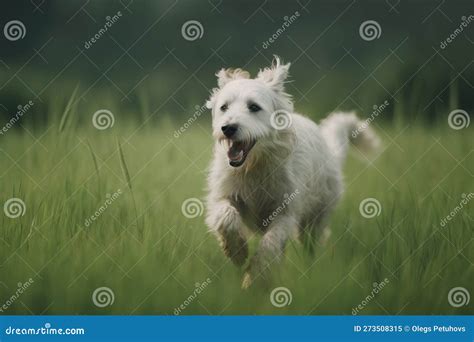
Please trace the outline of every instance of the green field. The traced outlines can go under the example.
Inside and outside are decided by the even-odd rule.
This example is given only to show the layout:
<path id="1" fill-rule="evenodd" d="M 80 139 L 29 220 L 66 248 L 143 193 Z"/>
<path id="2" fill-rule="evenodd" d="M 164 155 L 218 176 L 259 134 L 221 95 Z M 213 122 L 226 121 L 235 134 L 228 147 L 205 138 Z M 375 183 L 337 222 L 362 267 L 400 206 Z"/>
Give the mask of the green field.
<path id="1" fill-rule="evenodd" d="M 474 161 L 472 129 L 452 130 L 445 121 L 430 129 L 411 124 L 397 128 L 373 122 L 384 143 L 383 149 L 371 164 L 351 154 L 345 168 L 346 192 L 331 219 L 332 236 L 327 246 L 318 248 L 314 258 L 309 257 L 297 241 L 287 245 L 285 260 L 269 289 L 256 287 L 246 291 L 239 289 L 243 271 L 224 258 L 214 237 L 207 232 L 203 214 L 189 219 L 182 212 L 182 203 L 189 198 L 204 199 L 206 170 L 211 156 L 212 142 L 208 120 L 204 115 L 176 139 L 172 133 L 185 122 L 163 120 L 159 123 L 140 125 L 117 116 L 113 127 L 102 131 L 95 129 L 86 115 L 80 124 L 72 115 L 60 129 L 59 120 L 52 120 L 43 128 L 17 125 L 0 137 L 1 206 L 11 198 L 20 198 L 26 206 L 22 216 L 11 218 L 0 212 L 0 304 L 9 303 L 1 314 L 172 314 L 183 304 L 179 314 L 225 315 L 230 314 L 349 314 L 364 301 L 360 314 L 472 314 L 473 303 L 456 308 L 448 303 L 448 292 L 454 287 L 464 287 L 474 294 L 473 203 L 468 203 L 443 227 L 440 223 L 473 189 Z M 381 204 L 380 216 L 365 219 L 359 211 L 359 203 L 366 198 L 376 198 Z M 275 287 L 286 287 L 291 293 L 291 304 L 281 307 L 272 306 L 270 292 Z M 94 291 L 101 287 L 110 287 L 114 296 L 113 304 L 103 307 L 96 306 L 92 299 Z M 109 198 L 112 203 L 90 224 L 85 223 Z M 372 298 L 366 298 L 381 281 L 386 285 Z M 32 278 L 31 285 L 17 296 L 18 283 L 24 284 Z M 117 142 L 121 144 L 123 152 L 122 162 Z M 252 239 L 253 250 L 258 239 Z M 195 292 L 200 284 L 203 291 Z"/>

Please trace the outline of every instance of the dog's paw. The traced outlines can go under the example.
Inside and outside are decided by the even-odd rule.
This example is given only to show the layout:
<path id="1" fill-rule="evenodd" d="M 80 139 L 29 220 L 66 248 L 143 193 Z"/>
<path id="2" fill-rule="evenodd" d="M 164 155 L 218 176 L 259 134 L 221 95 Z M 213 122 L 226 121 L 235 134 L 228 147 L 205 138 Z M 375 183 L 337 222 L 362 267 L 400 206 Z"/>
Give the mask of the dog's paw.
<path id="1" fill-rule="evenodd" d="M 242 266 L 246 262 L 248 255 L 248 247 L 247 243 L 245 239 L 239 232 L 233 231 L 229 231 L 222 235 L 221 241 L 221 245 L 223 249 L 225 255 L 230 258 L 233 263 L 238 266 Z"/>
<path id="2" fill-rule="evenodd" d="M 321 234 L 319 238 L 319 242 L 323 247 L 327 245 L 332 233 L 331 229 L 327 226 L 322 230 Z"/>
<path id="3" fill-rule="evenodd" d="M 261 255 L 254 255 L 250 261 L 248 266 L 245 271 L 242 281 L 241 287 L 245 290 L 251 287 L 255 287 L 268 288 L 271 283 L 272 279 L 270 265 L 262 259 Z"/>
<path id="4" fill-rule="evenodd" d="M 263 272 L 257 273 L 249 269 L 244 274 L 242 281 L 241 287 L 243 290 L 247 290 L 251 288 L 258 288 L 269 289 L 271 285 L 272 281 L 272 278 L 270 274 L 266 272 Z"/>
<path id="5" fill-rule="evenodd" d="M 246 290 L 250 288 L 253 283 L 253 279 L 250 273 L 251 272 L 246 272 L 243 277 L 242 282 L 241 288 L 244 290 Z"/>

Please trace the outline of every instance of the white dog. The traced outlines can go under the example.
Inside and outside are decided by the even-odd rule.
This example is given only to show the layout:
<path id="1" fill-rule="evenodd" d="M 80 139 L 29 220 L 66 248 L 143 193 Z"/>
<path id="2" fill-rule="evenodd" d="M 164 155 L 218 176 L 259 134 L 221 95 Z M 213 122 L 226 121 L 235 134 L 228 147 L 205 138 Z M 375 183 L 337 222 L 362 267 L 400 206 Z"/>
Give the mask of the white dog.
<path id="1" fill-rule="evenodd" d="M 217 73 L 218 87 L 214 89 L 206 106 L 212 110 L 213 132 L 216 142 L 208 182 L 207 214 L 206 221 L 211 231 L 217 235 L 225 253 L 237 265 L 243 265 L 248 257 L 246 238 L 248 230 L 262 234 L 257 251 L 251 260 L 245 274 L 242 286 L 246 288 L 258 277 L 265 278 L 272 263 L 281 259 L 287 240 L 295 235 L 312 250 L 317 237 L 328 236 L 329 230 L 325 228 L 328 215 L 334 207 L 343 190 L 341 169 L 350 143 L 362 150 L 370 150 L 376 147 L 379 138 L 353 114 L 333 113 L 318 126 L 311 120 L 294 112 L 291 96 L 286 93 L 284 87 L 290 64 L 282 65 L 276 55 L 273 65 L 260 71 L 255 79 L 251 79 L 249 73 L 240 69 L 222 69 Z"/>

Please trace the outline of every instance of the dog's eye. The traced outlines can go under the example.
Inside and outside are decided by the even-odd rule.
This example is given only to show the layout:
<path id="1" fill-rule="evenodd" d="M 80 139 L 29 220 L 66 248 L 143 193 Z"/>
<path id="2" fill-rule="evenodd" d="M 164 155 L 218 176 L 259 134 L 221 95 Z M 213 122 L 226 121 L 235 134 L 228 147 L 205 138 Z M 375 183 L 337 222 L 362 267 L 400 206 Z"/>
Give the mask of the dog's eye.
<path id="1" fill-rule="evenodd" d="M 228 105 L 227 104 L 223 104 L 220 108 L 221 111 L 224 112 L 228 109 Z"/>
<path id="2" fill-rule="evenodd" d="M 255 104 L 250 104 L 248 107 L 249 111 L 252 112 L 257 112 L 261 110 L 261 107 L 259 105 Z"/>

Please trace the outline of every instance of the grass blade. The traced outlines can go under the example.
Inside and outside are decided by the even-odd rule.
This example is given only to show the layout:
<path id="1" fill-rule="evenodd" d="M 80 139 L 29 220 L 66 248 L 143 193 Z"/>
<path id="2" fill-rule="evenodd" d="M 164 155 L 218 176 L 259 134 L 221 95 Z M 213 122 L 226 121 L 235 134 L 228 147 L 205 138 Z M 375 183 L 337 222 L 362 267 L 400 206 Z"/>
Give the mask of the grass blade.
<path id="1" fill-rule="evenodd" d="M 129 172 L 126 164 L 125 159 L 121 145 L 119 140 L 117 137 L 117 143 L 119 152 L 121 167 L 128 186 L 130 190 L 135 211 L 135 223 L 136 225 L 141 238 L 143 239 L 143 234 L 144 226 L 143 221 L 141 225 L 140 223 L 140 219 L 139 219 L 137 207 L 134 194 L 133 192 L 131 180 Z"/>
<path id="2" fill-rule="evenodd" d="M 130 175 L 126 164 L 123 152 L 119 139 L 117 137 L 117 143 L 119 151 L 120 160 L 122 171 L 126 180 L 128 186 L 131 191 L 132 189 L 132 187 Z"/>
<path id="3" fill-rule="evenodd" d="M 59 126 L 59 132 L 61 132 L 63 131 L 67 121 L 67 119 L 71 110 L 72 105 L 76 96 L 77 92 L 79 88 L 79 83 L 75 88 L 68 102 L 61 118 L 61 120 Z"/>

